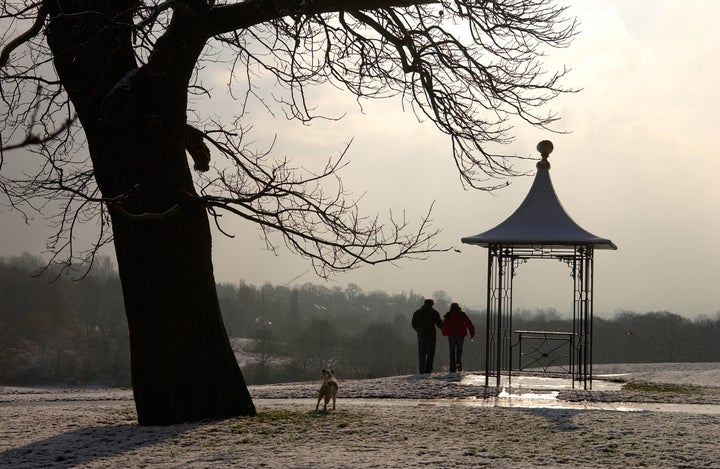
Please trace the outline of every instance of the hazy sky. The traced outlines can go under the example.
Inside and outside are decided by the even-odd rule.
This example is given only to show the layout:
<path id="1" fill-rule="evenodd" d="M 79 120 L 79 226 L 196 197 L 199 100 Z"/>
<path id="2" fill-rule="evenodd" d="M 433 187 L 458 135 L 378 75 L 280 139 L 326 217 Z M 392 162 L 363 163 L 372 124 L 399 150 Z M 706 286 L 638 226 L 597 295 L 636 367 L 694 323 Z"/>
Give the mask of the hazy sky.
<path id="1" fill-rule="evenodd" d="M 572 133 L 556 134 L 518 126 L 517 140 L 505 150 L 525 156 L 536 156 L 535 145 L 545 138 L 554 142 L 550 173 L 557 193 L 569 215 L 582 227 L 599 236 L 609 238 L 618 246 L 618 251 L 596 251 L 594 285 L 595 313 L 607 315 L 619 310 L 648 311 L 666 310 L 690 316 L 720 312 L 720 160 L 716 155 L 720 147 L 716 116 L 720 103 L 717 82 L 720 69 L 720 34 L 716 27 L 720 1 L 693 2 L 691 9 L 669 1 L 572 1 L 570 11 L 581 22 L 581 32 L 568 49 L 550 52 L 546 68 L 567 66 L 573 69 L 565 84 L 583 91 L 555 99 L 548 108 L 563 117 L 556 128 Z M 428 124 L 418 125 L 412 113 L 403 113 L 398 100 L 369 103 L 361 114 L 349 96 L 327 94 L 320 97 L 320 108 L 330 113 L 349 112 L 341 122 L 301 127 L 259 116 L 255 123 L 255 138 L 261 142 L 277 131 L 276 155 L 292 157 L 304 165 L 318 167 L 354 138 L 348 158 L 353 162 L 343 173 L 346 187 L 362 198 L 361 209 L 367 214 L 405 211 L 410 219 L 419 220 L 434 200 L 434 224 L 443 229 L 437 244 L 461 249 L 431 256 L 426 260 L 365 268 L 333 277 L 326 285 L 344 287 L 352 281 L 366 291 L 383 290 L 392 293 L 412 290 L 427 297 L 440 290 L 463 305 L 485 307 L 487 249 L 460 244 L 460 238 L 490 229 L 510 215 L 521 202 L 533 181 L 531 177 L 513 179 L 509 188 L 492 194 L 462 190 L 453 162 L 449 140 Z M 277 256 L 265 251 L 256 226 L 239 221 L 226 225 L 236 238 L 214 237 L 214 259 L 217 281 L 284 284 L 320 283 L 309 262 L 282 250 Z M 572 284 L 569 268 L 556 260 L 533 260 L 518 269 L 514 287 L 514 306 L 528 309 L 553 307 L 563 312 L 572 308 Z M 41 226 L 23 227 L 20 217 L 0 210 L 0 256 L 42 252 L 44 231 Z M 516 169 L 534 172 L 535 161 L 517 162 Z"/>

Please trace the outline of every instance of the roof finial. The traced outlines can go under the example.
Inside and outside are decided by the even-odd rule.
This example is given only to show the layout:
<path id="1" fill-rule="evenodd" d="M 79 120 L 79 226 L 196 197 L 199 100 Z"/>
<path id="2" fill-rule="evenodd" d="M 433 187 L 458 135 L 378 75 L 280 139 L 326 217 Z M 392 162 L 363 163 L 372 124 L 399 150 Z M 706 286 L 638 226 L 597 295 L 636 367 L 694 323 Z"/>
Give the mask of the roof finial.
<path id="1" fill-rule="evenodd" d="M 536 149 L 541 154 L 542 160 L 537 163 L 537 169 L 550 169 L 550 164 L 547 160 L 554 147 L 551 141 L 547 140 L 543 140 L 537 144 Z"/>

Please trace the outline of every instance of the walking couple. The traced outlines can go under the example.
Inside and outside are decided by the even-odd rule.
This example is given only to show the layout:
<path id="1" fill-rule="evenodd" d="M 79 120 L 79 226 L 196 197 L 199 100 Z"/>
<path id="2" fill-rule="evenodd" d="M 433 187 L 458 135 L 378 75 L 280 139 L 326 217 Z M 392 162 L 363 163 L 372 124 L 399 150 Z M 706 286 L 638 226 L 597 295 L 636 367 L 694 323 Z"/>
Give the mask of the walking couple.
<path id="1" fill-rule="evenodd" d="M 469 330 L 472 341 L 475 335 L 475 327 L 467 315 L 460 307 L 458 303 L 452 303 L 449 310 L 441 321 L 438 311 L 433 308 L 435 302 L 431 299 L 426 299 L 422 307 L 413 313 L 412 327 L 418 334 L 419 372 L 423 374 L 432 372 L 434 360 L 436 340 L 436 328 L 441 329 L 442 334 L 448 338 L 450 353 L 450 372 L 462 371 L 462 352 L 464 340 Z"/>

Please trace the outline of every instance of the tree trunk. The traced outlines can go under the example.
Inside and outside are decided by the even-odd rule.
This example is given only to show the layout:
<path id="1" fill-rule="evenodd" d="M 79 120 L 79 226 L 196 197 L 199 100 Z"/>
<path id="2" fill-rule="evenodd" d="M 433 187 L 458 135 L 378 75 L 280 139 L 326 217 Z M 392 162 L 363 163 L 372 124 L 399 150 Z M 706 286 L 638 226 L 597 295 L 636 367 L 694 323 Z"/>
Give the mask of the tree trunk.
<path id="1" fill-rule="evenodd" d="M 139 423 L 145 425 L 160 425 L 240 415 L 254 415 L 255 409 L 230 345 L 221 317 L 211 261 L 211 238 L 207 213 L 196 195 L 185 151 L 187 88 L 194 64 L 204 42 L 183 32 L 192 28 L 178 28 L 175 34 L 169 33 L 147 65 L 137 69 L 127 19 L 123 17 L 133 2 L 96 2 L 89 0 L 81 7 L 82 2 L 69 2 L 51 13 L 47 34 L 58 74 L 76 109 L 87 139 L 96 180 L 104 197 L 114 200 L 108 204 L 112 220 L 115 247 L 129 327 L 133 387 Z M 102 10 L 103 14 L 68 15 L 74 8 Z"/>
<path id="2" fill-rule="evenodd" d="M 168 219 L 134 221 L 119 213 L 113 216 L 115 244 L 130 334 L 132 381 L 139 423 L 145 425 L 168 424 L 212 418 L 255 414 L 255 409 L 230 345 L 221 317 L 212 269 L 210 232 L 206 213 L 203 206 L 188 204 Z"/>

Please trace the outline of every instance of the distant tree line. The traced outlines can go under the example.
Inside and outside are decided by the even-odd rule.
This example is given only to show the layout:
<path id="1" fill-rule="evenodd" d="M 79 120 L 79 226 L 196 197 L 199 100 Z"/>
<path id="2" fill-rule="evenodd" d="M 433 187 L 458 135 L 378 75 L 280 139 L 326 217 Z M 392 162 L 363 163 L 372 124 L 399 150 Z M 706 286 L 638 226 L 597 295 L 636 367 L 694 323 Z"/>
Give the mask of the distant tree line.
<path id="1" fill-rule="evenodd" d="M 320 368 L 331 366 L 341 378 L 362 378 L 417 373 L 416 337 L 409 324 L 412 314 L 422 303 L 423 297 L 413 292 L 391 295 L 381 291 L 365 292 L 355 285 L 329 287 L 308 283 L 295 286 L 249 285 L 241 281 L 238 285 L 225 283 L 218 285 L 218 293 L 225 324 L 246 378 L 250 384 L 311 380 L 317 379 Z M 81 269 L 72 275 L 49 269 L 37 277 L 45 263 L 39 258 L 26 254 L 18 257 L 0 259 L 0 385 L 56 384 L 130 386 L 128 334 L 119 279 L 109 258 L 100 258 L 89 274 L 80 279 Z M 627 311 L 615 314 L 612 318 L 596 317 L 594 323 L 593 362 L 598 363 L 685 362 L 720 361 L 720 314 L 690 319 L 667 311 L 640 313 Z M 514 312 L 513 329 L 572 331 L 571 318 L 552 309 L 530 311 L 522 310 Z M 463 363 L 468 370 L 482 370 L 484 366 L 485 312 L 465 308 L 478 330 L 475 343 L 466 343 Z M 447 341 L 439 335 L 435 369 L 440 371 L 448 369 Z M 438 311 L 444 315 L 451 301 L 462 301 L 437 290 L 433 295 Z"/>
<path id="2" fill-rule="evenodd" d="M 59 269 L 49 268 L 38 278 L 47 263 L 28 254 L 17 257 L 0 259 L 0 384 L 103 384 L 115 386 L 129 386 L 129 341 L 119 278 L 108 257 L 99 259 L 89 274 L 80 280 L 83 271 L 61 274 Z"/>

